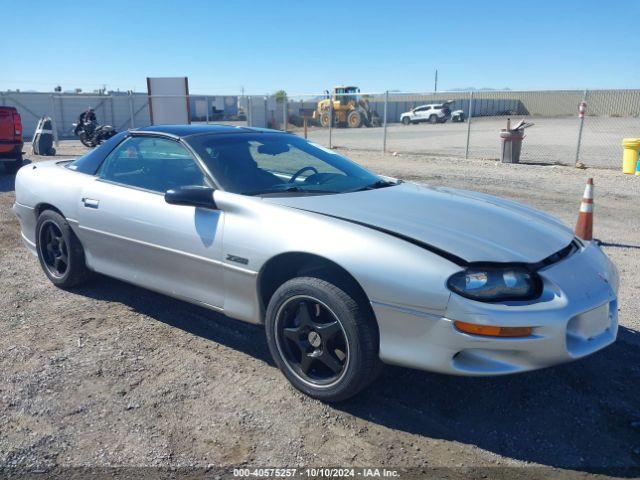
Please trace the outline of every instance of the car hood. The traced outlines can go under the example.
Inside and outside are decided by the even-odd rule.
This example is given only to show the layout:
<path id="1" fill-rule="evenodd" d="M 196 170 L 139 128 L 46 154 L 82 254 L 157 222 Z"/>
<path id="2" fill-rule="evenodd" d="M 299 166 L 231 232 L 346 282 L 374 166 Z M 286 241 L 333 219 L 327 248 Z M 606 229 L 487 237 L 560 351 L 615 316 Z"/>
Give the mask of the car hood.
<path id="1" fill-rule="evenodd" d="M 438 188 L 407 183 L 402 183 L 396 186 L 351 193 L 331 195 L 275 197 L 263 198 L 268 202 L 325 215 L 360 224 L 427 245 L 436 251 L 446 252 L 468 262 L 513 262 L 536 263 L 566 247 L 574 238 L 572 231 L 555 218 L 524 205 L 489 195 L 469 191 L 447 188 Z"/>

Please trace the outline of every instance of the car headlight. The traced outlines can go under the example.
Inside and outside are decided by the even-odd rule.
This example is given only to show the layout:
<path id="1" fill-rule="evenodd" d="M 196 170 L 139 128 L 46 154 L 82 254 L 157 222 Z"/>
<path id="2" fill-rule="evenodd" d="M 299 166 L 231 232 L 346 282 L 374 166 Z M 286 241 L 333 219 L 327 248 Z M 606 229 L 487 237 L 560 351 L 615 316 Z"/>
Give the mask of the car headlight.
<path id="1" fill-rule="evenodd" d="M 475 300 L 489 302 L 507 300 L 524 300 L 536 298 L 540 294 L 541 282 L 537 274 L 521 266 L 493 266 L 489 267 L 483 266 L 469 266 L 465 270 L 458 272 L 450 277 L 447 283 L 449 289 L 462 296 Z"/>

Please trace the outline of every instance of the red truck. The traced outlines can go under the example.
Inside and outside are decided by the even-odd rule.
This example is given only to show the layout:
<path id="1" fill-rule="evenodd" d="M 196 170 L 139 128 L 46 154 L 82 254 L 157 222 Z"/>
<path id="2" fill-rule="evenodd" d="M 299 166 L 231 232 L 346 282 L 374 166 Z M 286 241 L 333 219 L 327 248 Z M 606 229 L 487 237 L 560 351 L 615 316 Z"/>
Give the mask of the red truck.
<path id="1" fill-rule="evenodd" d="M 6 168 L 10 173 L 14 173 L 22 166 L 23 160 L 22 156 L 23 142 L 21 117 L 15 107 L 0 106 L 0 163 L 4 163 Z"/>

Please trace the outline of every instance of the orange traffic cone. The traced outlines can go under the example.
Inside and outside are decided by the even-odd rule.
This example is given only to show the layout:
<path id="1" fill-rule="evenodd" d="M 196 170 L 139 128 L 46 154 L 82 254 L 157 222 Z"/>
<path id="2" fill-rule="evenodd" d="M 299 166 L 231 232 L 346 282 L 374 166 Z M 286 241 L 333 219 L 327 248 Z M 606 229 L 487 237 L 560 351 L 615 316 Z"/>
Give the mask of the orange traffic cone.
<path id="1" fill-rule="evenodd" d="M 580 208 L 578 220 L 575 229 L 575 234 L 582 239 L 588 241 L 592 240 L 593 230 L 593 209 L 594 205 L 593 201 L 594 195 L 594 189 L 593 178 L 588 178 Z"/>

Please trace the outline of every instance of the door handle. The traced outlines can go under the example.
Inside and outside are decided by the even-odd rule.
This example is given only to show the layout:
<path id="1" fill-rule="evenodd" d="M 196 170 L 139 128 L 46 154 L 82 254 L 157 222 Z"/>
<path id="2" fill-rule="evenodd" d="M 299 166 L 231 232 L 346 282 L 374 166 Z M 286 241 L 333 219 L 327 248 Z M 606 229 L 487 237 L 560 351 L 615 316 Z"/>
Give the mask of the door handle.
<path id="1" fill-rule="evenodd" d="M 97 209 L 99 206 L 99 200 L 88 198 L 84 197 L 86 198 L 82 198 L 82 202 L 85 207 Z"/>

